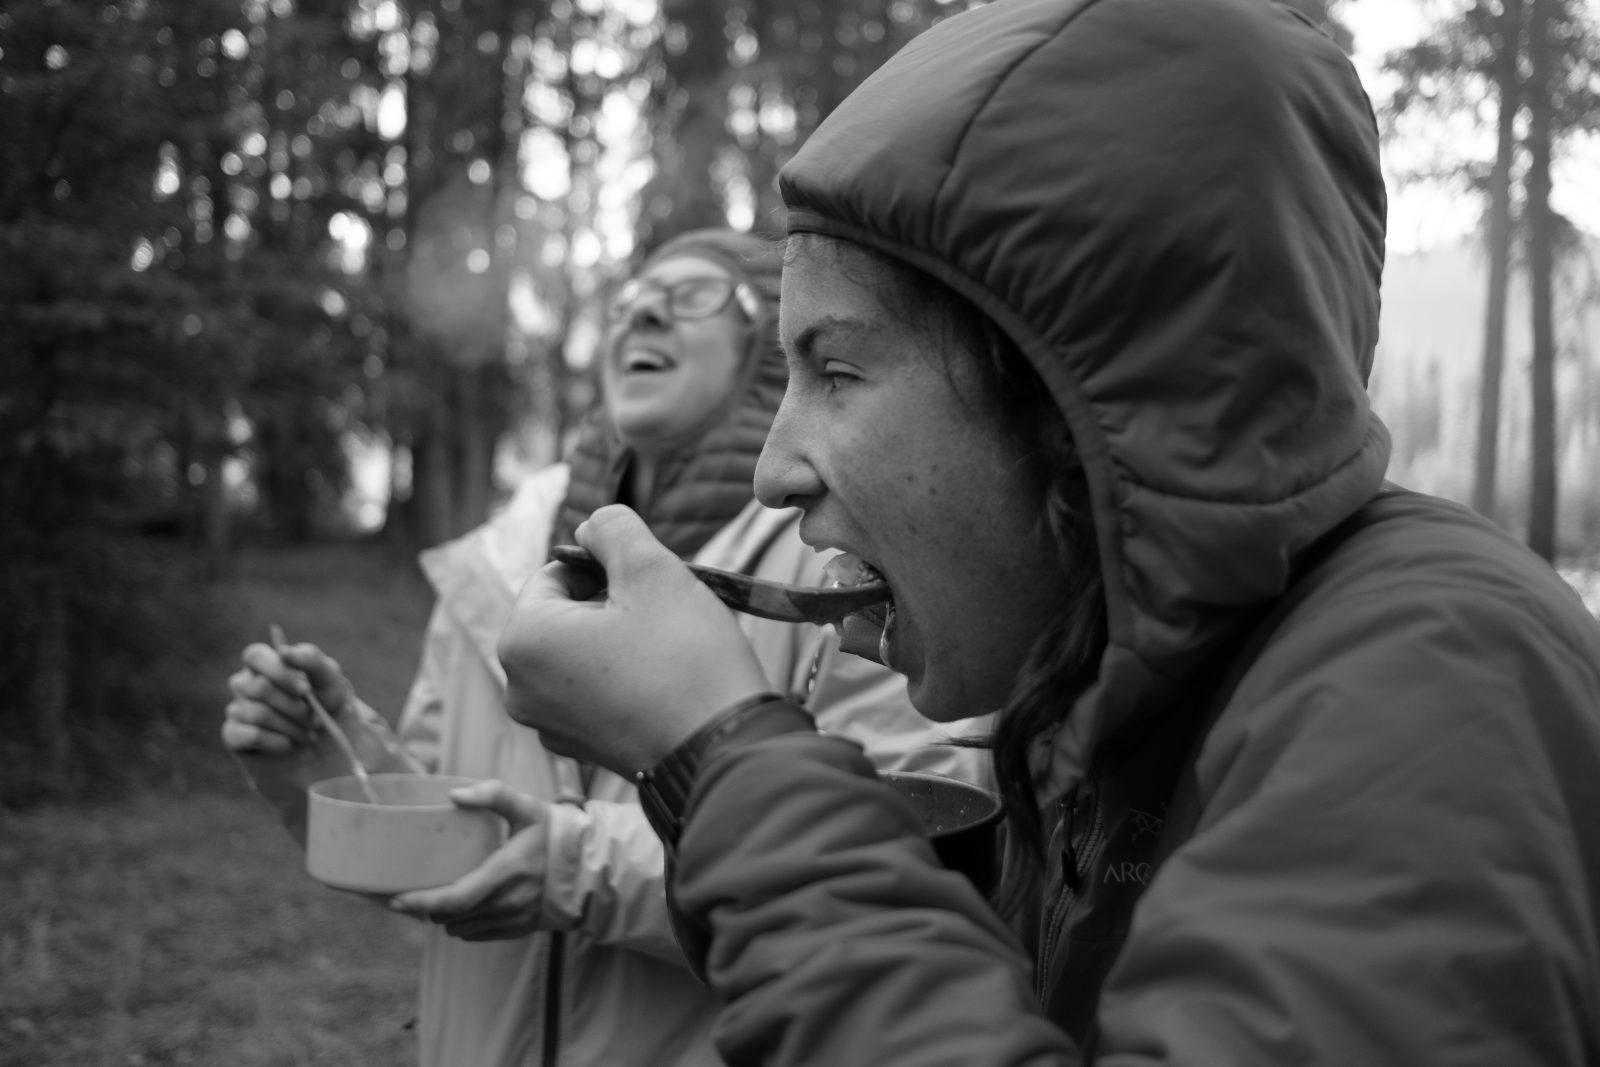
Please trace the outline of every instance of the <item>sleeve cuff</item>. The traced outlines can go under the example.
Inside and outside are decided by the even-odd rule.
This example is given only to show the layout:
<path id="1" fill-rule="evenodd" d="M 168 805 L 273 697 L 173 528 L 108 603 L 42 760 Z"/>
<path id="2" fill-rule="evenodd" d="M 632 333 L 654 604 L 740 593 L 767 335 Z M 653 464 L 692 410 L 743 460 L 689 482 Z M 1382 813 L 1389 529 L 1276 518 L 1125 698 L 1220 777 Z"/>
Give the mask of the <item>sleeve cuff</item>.
<path id="1" fill-rule="evenodd" d="M 766 692 L 740 701 L 703 726 L 658 763 L 636 774 L 640 802 L 647 819 L 662 841 L 670 859 L 675 857 L 689 797 L 699 770 L 726 749 L 786 733 L 817 731 L 813 717 L 795 702 L 776 693 Z"/>

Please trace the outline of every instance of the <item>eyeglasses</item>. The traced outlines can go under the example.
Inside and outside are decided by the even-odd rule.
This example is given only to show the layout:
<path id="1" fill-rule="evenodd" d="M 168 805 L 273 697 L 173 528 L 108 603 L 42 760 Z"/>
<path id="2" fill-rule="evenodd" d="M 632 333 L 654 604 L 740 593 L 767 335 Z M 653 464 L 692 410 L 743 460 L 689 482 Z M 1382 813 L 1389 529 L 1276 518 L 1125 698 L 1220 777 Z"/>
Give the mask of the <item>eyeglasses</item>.
<path id="1" fill-rule="evenodd" d="M 632 315 L 637 305 L 652 291 L 664 295 L 667 310 L 674 320 L 694 320 L 708 318 L 721 312 L 731 300 L 736 300 L 748 318 L 754 320 L 760 304 L 748 285 L 724 276 L 708 275 L 688 278 L 665 284 L 650 279 L 634 278 L 623 284 L 607 307 L 607 320 L 613 323 L 624 321 Z"/>

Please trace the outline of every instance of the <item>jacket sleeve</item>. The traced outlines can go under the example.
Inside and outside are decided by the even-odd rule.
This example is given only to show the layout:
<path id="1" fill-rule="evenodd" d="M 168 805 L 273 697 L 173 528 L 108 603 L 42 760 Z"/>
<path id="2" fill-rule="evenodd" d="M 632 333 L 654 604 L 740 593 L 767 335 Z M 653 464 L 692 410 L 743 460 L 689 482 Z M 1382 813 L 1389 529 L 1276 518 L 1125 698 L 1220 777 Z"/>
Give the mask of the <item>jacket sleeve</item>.
<path id="1" fill-rule="evenodd" d="M 1299 1063 L 1519 1067 L 1600 1063 L 1599 982 L 1588 880 L 1575 845 L 1596 817 L 1567 803 L 1537 721 L 1542 713 L 1563 716 L 1573 727 L 1587 782 L 1600 780 L 1599 661 L 1570 625 L 1468 590 L 1445 594 L 1397 583 L 1379 593 L 1332 603 L 1267 647 L 1208 737 L 1197 767 L 1202 814 L 1192 837 L 1172 853 L 1137 908 L 1127 947 L 1108 979 L 1099 1014 L 1103 1063 L 1118 1065 Z"/>
<path id="2" fill-rule="evenodd" d="M 664 855 L 662 844 L 637 804 L 590 800 L 581 806 L 565 803 L 552 805 L 541 927 L 551 930 L 580 930 L 599 942 L 652 955 L 677 965 L 685 962 L 669 922 L 665 894 Z"/>
<path id="3" fill-rule="evenodd" d="M 1025 961 L 1012 935 L 966 879 L 939 866 L 909 807 L 878 779 L 858 747 L 838 738 L 797 733 L 750 744 L 722 754 L 703 769 L 692 794 L 674 882 L 675 902 L 685 921 L 709 934 L 705 973 L 727 1006 L 717 1024 L 717 1047 L 730 1065 L 845 1064 L 1012 1067 L 1077 1064 L 1067 1037 L 1038 1013 Z"/>
<path id="4" fill-rule="evenodd" d="M 636 803 L 589 800 L 581 807 L 557 804 L 551 828 L 542 926 L 552 930 L 579 929 L 603 943 L 629 948 L 681 964 L 685 960 L 673 931 L 665 899 L 664 854 L 659 840 Z M 904 678 L 866 660 L 838 653 L 835 639 L 825 634 L 819 662 L 819 681 L 810 706 L 822 730 L 844 736 L 865 749 L 872 763 L 880 770 L 920 770 L 982 783 L 988 781 L 988 751 L 943 744 L 939 728 L 917 715 L 907 701 Z"/>
<path id="5" fill-rule="evenodd" d="M 1198 827 L 1153 877 L 1098 1006 L 1095 1064 L 1105 1067 L 1306 1063 L 1533 1065 L 1596 1063 L 1596 930 L 1577 844 L 1593 812 L 1574 807 L 1552 772 L 1551 746 L 1535 724 L 1535 703 L 1569 718 L 1588 764 L 1600 750 L 1595 645 L 1534 614 L 1386 587 L 1380 607 L 1344 601 L 1267 649 L 1208 738 L 1197 768 L 1204 808 Z M 868 764 L 837 739 L 792 735 L 731 750 L 705 767 L 692 795 L 673 892 L 683 915 L 705 935 L 705 971 L 728 1006 L 718 1025 L 718 1047 L 731 1064 L 1078 1064 L 1083 1054 L 1038 1013 L 1016 945 L 968 885 L 938 869 L 893 797 L 869 780 Z"/>

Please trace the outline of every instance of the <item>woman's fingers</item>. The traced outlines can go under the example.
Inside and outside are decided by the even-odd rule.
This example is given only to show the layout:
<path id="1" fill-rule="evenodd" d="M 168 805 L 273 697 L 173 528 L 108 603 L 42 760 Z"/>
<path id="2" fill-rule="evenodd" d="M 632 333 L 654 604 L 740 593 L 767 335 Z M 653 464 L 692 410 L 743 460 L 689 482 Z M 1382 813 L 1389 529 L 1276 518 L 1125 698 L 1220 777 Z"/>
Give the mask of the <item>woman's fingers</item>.
<path id="1" fill-rule="evenodd" d="M 460 920 L 442 923 L 446 935 L 467 941 L 507 940 L 526 936 L 538 930 L 538 926 L 529 915 L 521 911 L 508 911 L 505 915 L 487 916 L 476 916 Z"/>
<path id="2" fill-rule="evenodd" d="M 246 647 L 241 658 L 247 671 L 257 676 L 256 688 L 242 694 L 271 703 L 282 710 L 290 710 L 286 705 L 299 707 L 309 722 L 310 713 L 304 699 L 314 692 L 325 708 L 336 715 L 347 703 L 352 689 L 339 664 L 313 644 L 303 643 L 276 648 L 257 642 Z M 276 699 L 264 695 L 270 691 L 280 694 Z"/>
<path id="3" fill-rule="evenodd" d="M 496 927 L 512 922 L 525 933 L 533 928 L 542 899 L 545 864 L 547 803 L 507 788 L 495 780 L 450 792 L 453 800 L 461 807 L 496 811 L 512 823 L 512 833 L 482 864 L 447 886 L 398 894 L 391 901 L 391 908 L 447 926 L 457 923 L 483 923 Z"/>
<path id="4" fill-rule="evenodd" d="M 530 825 L 544 820 L 546 804 L 529 795 L 510 788 L 495 779 L 449 791 L 452 800 L 458 807 L 491 811 L 505 818 L 513 835 Z"/>
<path id="5" fill-rule="evenodd" d="M 225 707 L 224 714 L 225 722 L 263 732 L 281 736 L 292 745 L 306 743 L 314 738 L 314 732 L 304 718 L 303 711 L 298 715 L 287 714 L 274 705 L 247 697 L 236 696 Z"/>
<path id="6" fill-rule="evenodd" d="M 351 689 L 337 662 L 324 654 L 316 645 L 302 644 L 278 648 L 262 643 L 251 643 L 241 653 L 242 666 L 227 679 L 231 698 L 225 708 L 222 741 L 231 750 L 286 754 L 313 739 L 320 728 L 306 697 L 314 692 L 328 710 L 336 714 L 348 701 Z"/>
<path id="7" fill-rule="evenodd" d="M 337 714 L 343 709 L 348 700 L 353 688 L 343 672 L 339 663 L 313 643 L 288 644 L 278 650 L 282 662 L 300 674 L 313 690 L 323 705 L 330 713 Z"/>
<path id="8" fill-rule="evenodd" d="M 229 689 L 235 703 L 260 705 L 275 712 L 283 718 L 294 723 L 309 726 L 311 721 L 310 710 L 302 695 L 286 690 L 281 683 L 270 676 L 247 665 L 229 677 Z"/>
<path id="9" fill-rule="evenodd" d="M 434 889 L 412 891 L 400 894 L 392 899 L 391 907 L 396 910 L 425 917 L 438 924 L 477 914 L 486 901 L 492 900 L 513 884 L 518 872 L 497 852 L 477 868 L 448 885 Z"/>
<path id="10" fill-rule="evenodd" d="M 614 587 L 620 583 L 624 589 L 649 588 L 662 581 L 682 583 L 683 562 L 655 538 L 639 515 L 627 507 L 612 504 L 597 510 L 576 528 L 574 537 L 602 563 Z"/>
<path id="11" fill-rule="evenodd" d="M 513 884 L 498 887 L 469 907 L 458 906 L 452 897 L 441 896 L 430 907 L 427 897 L 419 893 L 407 894 L 408 904 L 404 910 L 407 914 L 442 927 L 448 936 L 469 941 L 503 940 L 526 936 L 539 930 L 538 902 Z M 402 911 L 397 901 L 391 905 Z"/>
<path id="12" fill-rule="evenodd" d="M 221 732 L 222 741 L 229 750 L 243 752 L 260 752 L 275 755 L 289 755 L 300 743 L 282 733 L 266 730 L 253 724 L 229 718 L 224 721 Z"/>
<path id="13" fill-rule="evenodd" d="M 651 765 L 721 709 L 769 686 L 767 679 L 736 619 L 647 528 L 635 513 L 622 506 L 598 509 L 574 534 L 605 566 L 608 588 L 604 601 L 575 601 L 566 565 L 549 565 L 526 582 L 499 641 L 498 654 L 508 678 L 508 711 L 514 719 L 539 729 L 547 749 L 595 761 L 625 775 Z"/>

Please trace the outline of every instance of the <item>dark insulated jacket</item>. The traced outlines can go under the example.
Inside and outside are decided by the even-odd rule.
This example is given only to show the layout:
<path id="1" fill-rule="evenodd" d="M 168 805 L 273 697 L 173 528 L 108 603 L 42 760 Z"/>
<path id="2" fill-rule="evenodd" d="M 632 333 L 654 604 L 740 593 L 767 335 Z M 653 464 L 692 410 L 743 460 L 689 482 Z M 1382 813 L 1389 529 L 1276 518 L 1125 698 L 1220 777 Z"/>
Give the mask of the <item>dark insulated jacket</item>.
<path id="1" fill-rule="evenodd" d="M 674 890 L 685 918 L 711 931 L 705 971 L 726 1002 L 718 1046 L 731 1064 L 990 1065 L 1575 1065 L 1600 1063 L 1600 628 L 1552 571 L 1505 534 L 1456 505 L 1383 485 L 1389 440 L 1364 391 L 1376 338 L 1385 205 L 1371 108 L 1346 58 L 1308 23 L 1267 0 L 1002 0 L 945 21 L 904 48 L 826 121 L 780 176 L 792 228 L 867 244 L 937 276 L 994 317 L 1033 362 L 1067 420 L 1088 471 L 1106 589 L 1110 639 L 1096 683 L 1066 714 L 1044 753 L 1049 873 L 1035 922 L 1011 931 L 958 875 L 940 870 L 912 818 L 846 743 L 796 734 L 741 746 L 705 767 L 691 799 Z"/>

